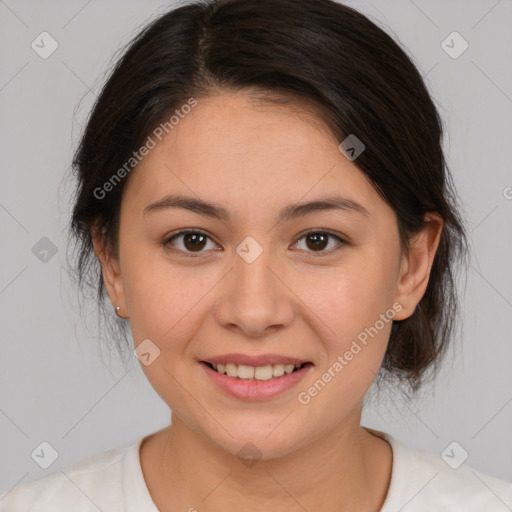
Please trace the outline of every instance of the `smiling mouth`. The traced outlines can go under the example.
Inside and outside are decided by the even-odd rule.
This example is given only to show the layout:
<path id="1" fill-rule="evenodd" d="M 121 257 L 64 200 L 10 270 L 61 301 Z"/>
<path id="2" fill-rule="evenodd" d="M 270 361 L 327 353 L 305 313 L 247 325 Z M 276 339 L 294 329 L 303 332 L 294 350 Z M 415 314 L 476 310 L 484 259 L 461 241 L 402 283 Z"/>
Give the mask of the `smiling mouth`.
<path id="1" fill-rule="evenodd" d="M 307 366 L 311 366 L 313 363 L 293 364 L 279 364 L 256 367 L 241 364 L 239 365 L 231 363 L 223 364 L 217 364 L 204 361 L 201 362 L 213 370 L 222 375 L 226 375 L 233 378 L 244 380 L 256 380 L 265 381 L 279 378 L 285 375 L 288 375 L 297 371 Z"/>

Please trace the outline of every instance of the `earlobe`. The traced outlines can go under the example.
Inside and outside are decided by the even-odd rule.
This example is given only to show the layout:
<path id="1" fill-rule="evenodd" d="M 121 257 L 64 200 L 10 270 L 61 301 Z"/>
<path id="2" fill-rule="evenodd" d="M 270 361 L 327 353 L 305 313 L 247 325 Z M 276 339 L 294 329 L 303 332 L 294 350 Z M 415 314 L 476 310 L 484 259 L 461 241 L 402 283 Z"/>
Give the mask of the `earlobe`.
<path id="1" fill-rule="evenodd" d="M 440 215 L 436 213 L 427 213 L 425 216 L 425 225 L 420 232 L 412 236 L 409 241 L 409 249 L 408 253 L 403 255 L 398 280 L 395 300 L 399 302 L 403 308 L 396 316 L 394 320 L 403 320 L 411 316 L 426 291 L 435 255 L 437 251 L 439 244 L 443 227 L 443 221 Z"/>
<path id="2" fill-rule="evenodd" d="M 111 302 L 118 316 L 121 316 L 121 311 L 126 311 L 124 296 L 124 292 L 121 277 L 119 261 L 111 255 L 105 240 L 104 236 L 100 234 L 98 230 L 92 230 L 91 232 L 95 254 L 100 262 L 104 284 Z M 115 308 L 119 305 L 119 309 Z"/>

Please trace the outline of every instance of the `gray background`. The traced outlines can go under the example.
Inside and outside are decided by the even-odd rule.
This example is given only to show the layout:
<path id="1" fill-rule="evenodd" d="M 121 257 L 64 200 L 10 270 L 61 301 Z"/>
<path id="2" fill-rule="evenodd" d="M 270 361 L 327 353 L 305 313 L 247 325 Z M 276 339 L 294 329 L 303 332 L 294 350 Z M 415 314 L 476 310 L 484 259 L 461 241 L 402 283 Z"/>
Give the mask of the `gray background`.
<path id="1" fill-rule="evenodd" d="M 66 247 L 65 228 L 70 214 L 69 191 L 62 183 L 82 125 L 115 51 L 127 42 L 145 23 L 174 4 L 154 1 L 48 1 L 0 0 L 0 29 L 2 49 L 0 70 L 1 146 L 0 226 L 2 243 L 0 270 L 1 343 L 0 348 L 0 490 L 7 490 L 20 482 L 35 479 L 100 451 L 120 446 L 169 424 L 170 411 L 147 382 L 136 359 L 130 361 L 128 374 L 115 352 L 110 353 L 82 327 L 75 291 L 64 270 Z M 367 14 L 402 42 L 425 76 L 447 128 L 446 147 L 448 159 L 467 216 L 473 250 L 465 294 L 463 331 L 436 385 L 427 387 L 418 401 L 407 405 L 394 393 L 365 410 L 362 424 L 388 432 L 407 444 L 440 453 L 455 440 L 470 454 L 466 463 L 484 472 L 512 481 L 512 273 L 510 267 L 512 255 L 512 153 L 512 73 L 509 60 L 512 46 L 512 2 L 508 0 L 448 1 L 404 0 L 346 2 Z M 60 455 L 47 470 L 40 468 L 30 456 L 43 440 L 49 442 Z M 60 46 L 48 59 L 42 59 L 30 46 L 42 31 L 48 31 Z M 449 57 L 440 44 L 452 31 L 458 31 L 470 46 L 459 58 Z M 45 236 L 55 245 L 58 253 L 42 262 L 31 249 Z"/>

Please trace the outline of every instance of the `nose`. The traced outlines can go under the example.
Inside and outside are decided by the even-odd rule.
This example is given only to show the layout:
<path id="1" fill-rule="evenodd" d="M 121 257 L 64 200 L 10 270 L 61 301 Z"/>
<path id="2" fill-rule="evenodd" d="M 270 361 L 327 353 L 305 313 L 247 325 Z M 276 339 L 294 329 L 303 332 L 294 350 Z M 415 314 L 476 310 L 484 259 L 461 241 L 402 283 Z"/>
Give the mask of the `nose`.
<path id="1" fill-rule="evenodd" d="M 284 327 L 290 324 L 294 316 L 293 293 L 286 285 L 281 267 L 273 256 L 264 250 L 254 261 L 249 262 L 235 252 L 233 260 L 233 266 L 226 276 L 221 289 L 221 296 L 216 304 L 215 315 L 217 322 L 223 327 L 234 331 L 238 330 L 247 337 L 258 338 Z"/>

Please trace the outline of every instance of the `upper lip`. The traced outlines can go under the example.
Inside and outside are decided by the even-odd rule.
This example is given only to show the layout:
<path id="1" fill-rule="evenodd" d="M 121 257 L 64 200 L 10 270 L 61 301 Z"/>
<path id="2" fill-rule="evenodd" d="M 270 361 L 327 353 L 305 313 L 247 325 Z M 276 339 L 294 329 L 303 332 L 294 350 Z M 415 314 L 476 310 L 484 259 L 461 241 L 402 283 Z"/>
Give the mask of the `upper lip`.
<path id="1" fill-rule="evenodd" d="M 225 364 L 229 363 L 236 364 L 240 364 L 255 367 L 259 367 L 268 365 L 287 364 L 301 364 L 310 362 L 308 360 L 276 354 L 268 354 L 252 355 L 234 353 L 230 354 L 209 357 L 201 360 L 201 361 L 216 364 Z"/>

